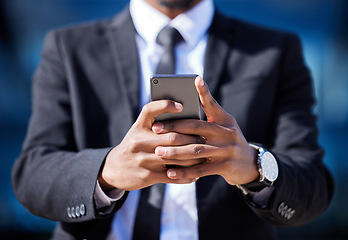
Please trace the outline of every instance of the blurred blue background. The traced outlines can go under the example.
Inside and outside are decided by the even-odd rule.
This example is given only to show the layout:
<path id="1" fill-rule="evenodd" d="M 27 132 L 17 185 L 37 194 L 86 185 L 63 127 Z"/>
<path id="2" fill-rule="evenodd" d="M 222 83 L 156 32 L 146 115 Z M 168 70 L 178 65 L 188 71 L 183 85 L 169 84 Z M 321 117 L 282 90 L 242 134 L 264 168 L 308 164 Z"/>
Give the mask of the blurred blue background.
<path id="1" fill-rule="evenodd" d="M 319 117 L 320 141 L 326 151 L 325 162 L 335 178 L 336 184 L 336 192 L 332 205 L 323 215 L 312 223 L 301 227 L 279 229 L 280 239 L 348 239 L 348 189 L 346 185 L 348 178 L 347 146 L 348 142 L 348 6 L 348 0 L 215 0 L 216 6 L 226 14 L 267 26 L 297 33 L 302 40 L 304 49 L 305 58 L 313 76 L 317 101 L 315 110 Z M 40 58 L 40 53 L 45 33 L 50 29 L 74 23 L 112 16 L 124 8 L 129 0 L 0 0 L 0 239 L 48 239 L 50 231 L 54 228 L 55 223 L 32 215 L 25 210 L 14 197 L 11 187 L 10 173 L 14 160 L 19 154 L 25 134 L 30 112 L 30 85 L 31 77 Z"/>

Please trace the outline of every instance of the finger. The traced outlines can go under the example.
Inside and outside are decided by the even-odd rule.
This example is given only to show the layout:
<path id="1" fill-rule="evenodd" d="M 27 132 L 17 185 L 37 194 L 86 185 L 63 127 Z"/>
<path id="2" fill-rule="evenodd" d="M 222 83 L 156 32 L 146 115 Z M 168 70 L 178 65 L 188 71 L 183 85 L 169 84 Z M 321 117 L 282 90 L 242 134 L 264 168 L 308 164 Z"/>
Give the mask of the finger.
<path id="1" fill-rule="evenodd" d="M 216 122 L 220 115 L 224 112 L 220 105 L 217 102 L 212 96 L 207 85 L 204 81 L 199 75 L 195 80 L 195 85 L 199 95 L 200 101 L 202 105 L 202 107 L 207 116 L 209 122 Z"/>
<path id="2" fill-rule="evenodd" d="M 174 179 L 168 178 L 166 175 L 166 179 L 164 183 L 182 184 L 187 184 L 195 182 L 200 178 L 190 178 L 178 179 Z"/>
<path id="3" fill-rule="evenodd" d="M 220 125 L 227 127 L 235 127 L 239 129 L 239 127 L 237 123 L 234 118 L 223 109 L 212 96 L 207 85 L 204 81 L 199 75 L 195 80 L 195 85 L 198 92 L 202 107 L 207 117 L 207 121 L 210 122 L 214 122 Z"/>
<path id="4" fill-rule="evenodd" d="M 164 146 L 169 145 L 175 145 L 173 146 L 180 145 L 195 144 L 195 143 L 199 144 L 199 143 L 203 144 L 205 143 L 205 139 L 198 135 L 192 134 L 190 133 L 186 134 L 173 131 L 173 122 L 171 121 L 169 122 L 158 122 L 154 123 L 152 127 L 152 131 L 157 134 L 158 138 L 158 141 L 160 141 L 160 145 Z"/>
<path id="5" fill-rule="evenodd" d="M 167 100 L 161 100 L 157 101 L 153 101 L 145 105 L 142 109 L 136 122 L 136 124 L 142 126 L 146 127 L 151 128 L 155 120 L 155 117 L 161 114 L 166 113 L 175 113 L 180 112 L 183 110 L 183 106 L 179 103 L 173 101 Z"/>
<path id="6" fill-rule="evenodd" d="M 212 175 L 216 175 L 217 173 L 217 168 L 218 168 L 217 164 L 199 164 L 201 165 L 196 165 L 191 167 L 183 168 L 174 168 L 168 169 L 166 173 L 168 178 L 177 180 L 180 179 L 197 179 L 201 177 Z"/>
<path id="7" fill-rule="evenodd" d="M 179 160 L 194 159 L 198 159 L 209 158 L 213 156 L 220 156 L 225 152 L 223 148 L 205 144 L 193 144 L 189 145 L 172 147 L 161 147 L 163 146 L 156 147 L 155 152 L 156 156 L 166 159 Z"/>
<path id="8" fill-rule="evenodd" d="M 167 166 L 169 166 L 188 167 L 200 164 L 207 161 L 205 158 L 185 159 L 169 159 L 160 157 L 155 154 L 143 154 L 142 157 L 136 164 L 139 168 L 140 169 L 148 170 L 154 172 L 162 172 L 167 170 L 165 169 L 171 168 Z M 153 176 L 150 177 L 153 178 Z"/>
<path id="9" fill-rule="evenodd" d="M 146 186 L 157 183 L 167 183 L 182 184 L 186 184 L 194 182 L 198 180 L 200 178 L 183 178 L 185 177 L 177 178 L 169 178 L 167 174 L 167 173 L 166 169 L 165 171 L 157 172 L 153 172 L 151 175 L 152 179 L 151 183 L 146 185 Z"/>
<path id="10" fill-rule="evenodd" d="M 168 132 L 168 133 L 157 135 L 156 141 L 157 143 L 157 147 L 158 145 L 163 146 L 179 146 L 191 144 L 203 144 L 205 143 L 205 139 L 197 135 L 185 134 L 178 133 L 174 132 Z"/>
<path id="11" fill-rule="evenodd" d="M 200 136 L 204 139 L 209 138 L 213 136 L 222 136 L 220 135 L 224 133 L 222 132 L 227 130 L 226 128 L 215 123 L 212 123 L 204 121 L 191 119 L 187 119 L 183 120 L 179 120 L 173 121 L 163 122 L 158 125 L 158 123 L 154 124 L 152 129 L 155 133 L 159 132 L 163 134 L 164 133 L 174 132 L 183 134 Z"/>
<path id="12" fill-rule="evenodd" d="M 162 159 L 157 157 L 152 154 L 147 155 L 149 161 L 153 161 L 150 164 L 151 167 L 147 164 L 149 168 L 142 167 L 140 172 L 139 170 L 140 178 L 142 181 L 147 182 L 146 186 L 156 183 L 168 183 L 183 184 L 190 183 L 194 182 L 198 180 L 198 178 L 182 177 L 183 175 L 179 178 L 169 178 L 167 174 L 168 168 L 165 166 L 170 165 L 183 166 L 183 168 L 190 167 L 198 164 L 202 164 L 202 162 L 206 162 L 206 159 L 195 159 L 183 161 L 177 160 L 172 160 Z"/>
<path id="13" fill-rule="evenodd" d="M 189 167 L 200 164 L 204 163 L 207 160 L 204 158 L 200 158 L 198 159 L 186 159 L 182 160 L 170 159 L 163 159 L 164 164 L 165 162 L 165 167 L 166 169 L 178 167 Z"/>

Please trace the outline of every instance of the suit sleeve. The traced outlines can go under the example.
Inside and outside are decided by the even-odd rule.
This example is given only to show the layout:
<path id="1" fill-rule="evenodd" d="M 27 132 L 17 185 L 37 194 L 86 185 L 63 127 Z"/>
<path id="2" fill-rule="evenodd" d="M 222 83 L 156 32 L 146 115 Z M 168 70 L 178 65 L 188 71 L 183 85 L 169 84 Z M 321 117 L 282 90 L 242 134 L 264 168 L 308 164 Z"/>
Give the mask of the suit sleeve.
<path id="1" fill-rule="evenodd" d="M 15 162 L 12 173 L 13 189 L 18 200 L 33 214 L 52 220 L 70 222 L 86 221 L 100 217 L 95 209 L 93 197 L 99 171 L 110 148 L 78 150 L 75 139 L 76 135 L 73 128 L 73 120 L 69 90 L 63 58 L 63 50 L 60 44 L 58 31 L 49 33 L 45 40 L 41 62 L 33 78 L 32 87 L 32 113 L 26 139 L 21 154 Z M 120 205 L 123 201 L 119 201 L 116 205 Z"/>
<path id="2" fill-rule="evenodd" d="M 314 100 L 312 90 L 311 76 L 303 61 L 301 45 L 299 40 L 296 36 L 289 35 L 283 45 L 283 53 L 280 62 L 279 78 L 275 103 L 276 107 L 274 130 L 273 145 L 268 147 L 276 158 L 279 166 L 279 178 L 275 181 L 272 196 L 268 200 L 268 205 L 264 208 L 257 207 L 252 201 L 247 201 L 254 211 L 263 218 L 276 225 L 283 226 L 290 226 L 304 224 L 313 220 L 326 210 L 330 203 L 333 195 L 334 184 L 331 176 L 327 169 L 322 162 L 324 154 L 323 150 L 318 144 L 318 130 L 316 124 L 316 118 L 313 114 L 313 109 Z"/>

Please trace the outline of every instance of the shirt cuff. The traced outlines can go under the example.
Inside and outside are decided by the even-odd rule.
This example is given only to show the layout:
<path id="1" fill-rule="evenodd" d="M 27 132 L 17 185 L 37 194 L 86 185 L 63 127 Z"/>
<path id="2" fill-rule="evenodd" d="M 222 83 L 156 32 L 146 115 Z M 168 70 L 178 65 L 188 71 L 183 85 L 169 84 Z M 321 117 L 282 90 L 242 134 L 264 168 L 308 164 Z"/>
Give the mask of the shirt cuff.
<path id="1" fill-rule="evenodd" d="M 110 190 L 104 191 L 103 190 L 100 185 L 98 180 L 97 182 L 94 193 L 94 199 L 96 207 L 97 212 L 98 210 L 99 215 L 106 215 L 111 213 L 117 201 L 123 197 L 126 191 L 115 188 L 111 188 Z"/>

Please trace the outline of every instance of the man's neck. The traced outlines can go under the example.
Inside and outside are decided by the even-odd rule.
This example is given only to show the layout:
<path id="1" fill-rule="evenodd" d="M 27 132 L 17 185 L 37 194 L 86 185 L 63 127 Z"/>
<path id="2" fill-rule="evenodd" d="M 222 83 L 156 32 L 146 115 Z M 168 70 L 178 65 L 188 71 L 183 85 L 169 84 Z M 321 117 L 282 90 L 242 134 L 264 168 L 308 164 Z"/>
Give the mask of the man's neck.
<path id="1" fill-rule="evenodd" d="M 187 11 L 201 1 L 202 0 L 181 0 L 183 1 L 177 0 L 178 1 L 172 0 L 174 1 L 166 0 L 144 0 L 152 6 L 166 15 L 170 18 L 173 19 L 177 16 Z"/>

